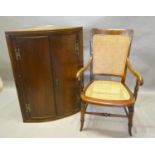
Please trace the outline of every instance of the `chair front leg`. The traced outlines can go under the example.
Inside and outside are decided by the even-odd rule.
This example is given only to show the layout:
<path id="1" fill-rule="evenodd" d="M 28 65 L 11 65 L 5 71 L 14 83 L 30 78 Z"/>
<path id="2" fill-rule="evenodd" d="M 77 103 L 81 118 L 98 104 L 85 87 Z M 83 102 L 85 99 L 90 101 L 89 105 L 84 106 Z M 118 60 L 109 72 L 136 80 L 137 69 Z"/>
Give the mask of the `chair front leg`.
<path id="1" fill-rule="evenodd" d="M 129 112 L 128 119 L 128 127 L 129 135 L 132 136 L 132 127 L 133 121 L 134 109 L 134 105 L 128 107 Z"/>
<path id="2" fill-rule="evenodd" d="M 87 105 L 83 100 L 81 103 L 81 124 L 80 131 L 82 131 L 84 125 L 85 117 L 85 113 L 87 106 Z"/>
<path id="3" fill-rule="evenodd" d="M 137 79 L 136 84 L 134 90 L 135 101 L 137 98 L 139 87 L 139 81 Z"/>

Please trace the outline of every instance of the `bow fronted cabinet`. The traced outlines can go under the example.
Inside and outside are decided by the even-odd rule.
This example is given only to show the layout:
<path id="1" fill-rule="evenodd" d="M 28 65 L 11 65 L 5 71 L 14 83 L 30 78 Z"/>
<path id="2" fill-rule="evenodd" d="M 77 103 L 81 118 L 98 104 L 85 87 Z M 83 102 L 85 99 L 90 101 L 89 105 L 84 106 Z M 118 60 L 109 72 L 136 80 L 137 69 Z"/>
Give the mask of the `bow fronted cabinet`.
<path id="1" fill-rule="evenodd" d="M 138 88 L 143 84 L 143 80 L 141 75 L 132 67 L 129 61 L 129 57 L 130 49 L 132 41 L 133 32 L 132 30 L 110 29 L 92 29 L 91 42 L 91 55 L 89 63 L 82 68 L 77 72 L 77 80 L 80 81 L 83 73 L 86 70 L 90 67 L 90 83 L 83 89 L 81 86 L 81 97 L 82 101 L 81 106 L 81 126 L 80 130 L 82 131 L 84 123 L 84 118 L 85 114 L 90 114 L 103 116 L 126 117 L 128 118 L 128 126 L 129 134 L 132 135 L 132 124 L 134 111 L 134 107 L 137 96 Z M 100 113 L 89 111 L 87 111 L 87 104 L 91 104 L 99 106 L 122 107 L 125 111 L 125 115 L 121 115 L 108 113 Z M 127 69 L 134 75 L 136 79 L 136 83 L 135 87 L 133 91 L 128 88 L 125 82 Z M 99 80 L 95 77 L 100 76 L 108 76 L 113 77 L 118 77 L 118 80 L 102 80 L 104 79 Z"/>
<path id="2" fill-rule="evenodd" d="M 32 28 L 24 29 L 20 29 L 12 31 L 8 31 L 5 33 L 10 57 L 16 86 L 21 110 L 24 122 L 35 122 L 52 120 L 64 117 L 75 113 L 79 111 L 80 107 L 80 100 L 79 96 L 80 90 L 79 85 L 76 79 L 76 74 L 79 69 L 83 66 L 83 52 L 82 27 L 71 27 L 53 26 L 47 25 L 45 26 L 40 26 Z"/>

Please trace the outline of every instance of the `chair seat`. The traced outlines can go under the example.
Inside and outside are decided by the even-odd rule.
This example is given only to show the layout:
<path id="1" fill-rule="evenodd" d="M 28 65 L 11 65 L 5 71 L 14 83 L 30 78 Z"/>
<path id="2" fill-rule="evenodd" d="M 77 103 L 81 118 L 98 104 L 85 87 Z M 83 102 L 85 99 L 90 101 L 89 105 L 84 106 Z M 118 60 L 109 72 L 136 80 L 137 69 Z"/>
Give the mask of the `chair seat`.
<path id="1" fill-rule="evenodd" d="M 113 105 L 117 105 L 132 104 L 134 103 L 134 99 L 133 95 L 129 89 L 124 85 L 120 82 L 112 81 L 102 81 L 99 80 L 92 82 L 85 90 L 81 95 L 82 99 L 83 99 L 89 102 L 96 103 L 100 102 L 99 103 L 108 105 L 110 102 L 110 105 L 112 105 L 111 102 L 112 103 L 116 103 L 114 104 Z"/>

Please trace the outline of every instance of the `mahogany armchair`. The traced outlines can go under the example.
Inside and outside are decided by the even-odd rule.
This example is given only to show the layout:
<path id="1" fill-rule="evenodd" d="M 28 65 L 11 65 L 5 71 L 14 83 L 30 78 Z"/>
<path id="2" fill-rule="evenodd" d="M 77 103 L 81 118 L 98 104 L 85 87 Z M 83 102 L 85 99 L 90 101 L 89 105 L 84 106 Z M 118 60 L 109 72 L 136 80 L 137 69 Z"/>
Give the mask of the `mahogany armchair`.
<path id="1" fill-rule="evenodd" d="M 129 57 L 130 49 L 132 41 L 133 34 L 133 30 L 125 29 L 127 30 L 121 29 L 92 29 L 91 44 L 91 56 L 89 61 L 87 65 L 86 65 L 78 71 L 76 77 L 79 82 L 82 80 L 84 71 L 86 71 L 90 66 L 90 82 L 84 89 L 81 84 L 81 124 L 80 131 L 82 131 L 84 124 L 84 118 L 85 114 L 90 114 L 104 116 L 124 117 L 128 118 L 128 130 L 131 137 L 132 135 L 132 125 L 134 110 L 134 105 L 136 100 L 139 87 L 143 84 L 143 80 L 141 75 L 132 67 L 129 61 Z M 112 114 L 108 113 L 101 113 L 86 111 L 88 104 L 91 104 L 101 106 L 107 106 L 122 107 L 125 111 L 125 115 Z M 136 84 L 133 92 L 129 89 L 125 83 L 127 68 L 136 78 Z M 96 80 L 94 76 L 101 75 L 115 76 L 119 77 L 120 81 L 108 80 Z"/>

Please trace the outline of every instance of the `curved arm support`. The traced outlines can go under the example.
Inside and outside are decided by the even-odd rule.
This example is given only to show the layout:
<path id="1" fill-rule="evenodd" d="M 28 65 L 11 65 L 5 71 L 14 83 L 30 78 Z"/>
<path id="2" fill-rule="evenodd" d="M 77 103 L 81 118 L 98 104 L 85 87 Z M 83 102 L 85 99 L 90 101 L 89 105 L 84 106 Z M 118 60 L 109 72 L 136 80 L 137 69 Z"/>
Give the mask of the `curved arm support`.
<path id="1" fill-rule="evenodd" d="M 141 75 L 134 69 L 129 61 L 129 59 L 127 59 L 127 67 L 132 74 L 137 78 L 136 83 L 134 90 L 134 95 L 136 100 L 137 99 L 138 89 L 139 91 L 139 86 L 143 85 L 143 79 Z"/>
<path id="2" fill-rule="evenodd" d="M 81 77 L 84 71 L 88 69 L 92 61 L 92 57 L 90 57 L 90 59 L 88 63 L 89 64 L 87 64 L 78 71 L 76 75 L 77 80 L 80 81 L 81 79 Z"/>
<path id="3" fill-rule="evenodd" d="M 132 74 L 136 77 L 138 81 L 138 85 L 141 85 L 139 86 L 143 85 L 143 79 L 141 75 L 134 69 L 129 61 L 129 59 L 127 59 L 127 67 Z"/>

